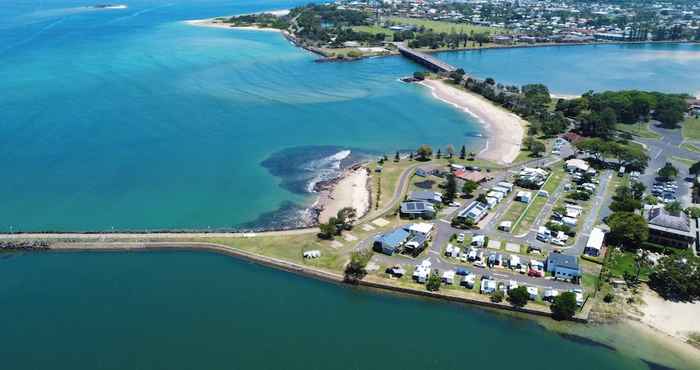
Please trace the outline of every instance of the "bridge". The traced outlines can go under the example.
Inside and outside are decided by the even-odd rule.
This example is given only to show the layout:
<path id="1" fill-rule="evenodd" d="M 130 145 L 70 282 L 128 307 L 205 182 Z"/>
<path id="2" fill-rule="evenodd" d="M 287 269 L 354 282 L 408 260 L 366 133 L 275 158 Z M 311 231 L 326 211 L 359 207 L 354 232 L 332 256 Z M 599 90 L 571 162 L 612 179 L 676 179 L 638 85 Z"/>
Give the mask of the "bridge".
<path id="1" fill-rule="evenodd" d="M 447 63 L 446 63 L 435 57 L 426 53 L 420 52 L 413 49 L 409 48 L 402 44 L 396 44 L 401 55 L 410 59 L 418 63 L 435 72 L 442 73 L 449 73 L 457 70 L 457 68 Z"/>

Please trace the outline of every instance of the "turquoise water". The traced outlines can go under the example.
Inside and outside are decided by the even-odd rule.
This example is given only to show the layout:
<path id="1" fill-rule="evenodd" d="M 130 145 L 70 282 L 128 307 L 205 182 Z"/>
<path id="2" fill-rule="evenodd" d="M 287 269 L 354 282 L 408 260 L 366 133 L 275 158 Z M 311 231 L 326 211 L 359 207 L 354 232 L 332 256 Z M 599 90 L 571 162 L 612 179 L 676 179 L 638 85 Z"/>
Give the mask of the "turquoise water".
<path id="1" fill-rule="evenodd" d="M 530 83 L 546 83 L 552 92 L 560 94 L 582 94 L 589 90 L 602 91 L 607 90 L 636 89 L 683 93 L 700 96 L 700 44 L 663 44 L 656 44 L 564 46 L 504 49 L 479 51 L 440 53 L 440 58 L 462 68 L 467 72 L 483 78 L 492 77 L 503 83 L 520 85 Z"/>
<path id="2" fill-rule="evenodd" d="M 301 210 L 314 200 L 304 187 L 341 164 L 331 158 L 349 149 L 352 153 L 348 160 L 413 148 L 421 144 L 466 146 L 476 151 L 483 143 L 480 124 L 465 114 L 432 98 L 425 89 L 396 81 L 420 68 L 399 57 L 379 58 L 350 63 L 313 63 L 317 56 L 293 47 L 277 33 L 204 28 L 184 25 L 183 20 L 290 7 L 300 3 L 276 0 L 196 1 L 133 0 L 127 10 L 90 10 L 84 0 L 5 0 L 0 8 L 0 166 L 3 170 L 0 192 L 3 202 L 0 231 L 64 230 L 253 228 L 293 226 Z M 479 75 L 490 75 L 508 83 L 545 82 L 559 93 L 577 93 L 590 89 L 640 87 L 677 91 L 700 90 L 698 46 L 653 45 L 524 49 L 445 54 L 440 56 Z M 277 159 L 292 152 L 288 165 Z"/>
<path id="3" fill-rule="evenodd" d="M 0 260 L 0 305 L 4 319 L 0 323 L 0 354 L 3 369 L 170 369 L 449 369 L 554 369 L 566 364 L 565 369 L 649 369 L 644 362 L 603 346 L 581 340 L 568 340 L 543 329 L 532 321 L 515 319 L 471 307 L 382 294 L 330 284 L 208 253 L 182 252 L 136 253 L 40 253 L 6 256 Z M 652 352 L 646 354 L 659 362 Z"/>

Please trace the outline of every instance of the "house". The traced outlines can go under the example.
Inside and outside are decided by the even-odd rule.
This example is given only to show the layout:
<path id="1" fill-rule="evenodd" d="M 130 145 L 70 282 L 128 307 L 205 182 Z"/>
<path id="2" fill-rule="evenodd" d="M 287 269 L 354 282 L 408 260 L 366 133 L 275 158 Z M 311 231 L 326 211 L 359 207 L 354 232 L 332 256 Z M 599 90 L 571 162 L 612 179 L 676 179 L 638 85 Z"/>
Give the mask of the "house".
<path id="1" fill-rule="evenodd" d="M 573 158 L 566 161 L 566 168 L 567 172 L 573 173 L 576 172 L 587 172 L 590 167 L 587 162 L 581 159 Z"/>
<path id="2" fill-rule="evenodd" d="M 605 234 L 600 228 L 594 228 L 591 232 L 590 236 L 584 249 L 584 254 L 595 257 L 599 256 L 603 245 Z"/>
<path id="3" fill-rule="evenodd" d="M 478 171 L 469 171 L 465 169 L 453 170 L 453 175 L 457 178 L 465 181 L 468 180 L 473 181 L 477 183 L 480 183 L 484 181 L 488 178 L 488 175 Z"/>
<path id="4" fill-rule="evenodd" d="M 431 203 L 419 201 L 418 202 L 412 201 L 407 202 L 402 202 L 400 208 L 400 216 L 405 217 L 412 218 L 421 217 L 425 219 L 431 219 L 435 217 L 436 211 L 434 207 Z"/>
<path id="5" fill-rule="evenodd" d="M 518 191 L 520 192 L 516 193 L 515 200 L 518 201 L 522 202 L 527 204 L 528 202 L 529 204 L 532 199 L 532 192 L 526 191 Z"/>
<path id="6" fill-rule="evenodd" d="M 409 201 L 428 202 L 433 204 L 442 203 L 442 194 L 438 192 L 426 191 L 414 191 L 409 194 L 407 200 Z"/>
<path id="7" fill-rule="evenodd" d="M 577 259 L 575 256 L 560 254 L 562 253 L 550 253 L 545 263 L 546 271 L 553 274 L 555 278 L 567 280 L 577 280 L 581 274 Z"/>
<path id="8" fill-rule="evenodd" d="M 457 216 L 457 220 L 468 221 L 473 223 L 477 223 L 487 215 L 488 206 L 478 201 L 473 201 L 470 205 L 459 212 Z"/>
<path id="9" fill-rule="evenodd" d="M 407 240 L 411 234 L 410 232 L 402 228 L 397 228 L 391 232 L 376 237 L 373 244 L 374 249 L 388 255 L 391 255 L 397 251 Z"/>
<path id="10" fill-rule="evenodd" d="M 683 211 L 678 215 L 672 215 L 660 206 L 645 206 L 644 215 L 647 221 L 649 229 L 649 242 L 665 246 L 684 249 L 693 247 L 696 241 L 697 219 L 691 219 Z"/>
<path id="11" fill-rule="evenodd" d="M 410 233 L 417 234 L 424 236 L 427 240 L 431 237 L 433 229 L 434 229 L 434 224 L 430 223 L 416 223 L 408 225 L 406 228 Z"/>
<path id="12" fill-rule="evenodd" d="M 427 280 L 431 271 L 431 262 L 427 259 L 423 261 L 418 265 L 417 265 L 413 273 L 413 279 L 420 283 L 425 283 Z"/>

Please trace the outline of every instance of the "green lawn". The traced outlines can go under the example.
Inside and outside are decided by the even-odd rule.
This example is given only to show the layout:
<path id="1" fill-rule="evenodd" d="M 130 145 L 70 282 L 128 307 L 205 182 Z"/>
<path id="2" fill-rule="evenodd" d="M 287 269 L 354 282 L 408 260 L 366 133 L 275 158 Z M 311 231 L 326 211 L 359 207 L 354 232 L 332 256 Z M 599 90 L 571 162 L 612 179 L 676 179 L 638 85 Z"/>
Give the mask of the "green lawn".
<path id="1" fill-rule="evenodd" d="M 393 40 L 394 31 L 390 30 L 390 29 L 375 25 L 369 26 L 355 26 L 351 27 L 354 31 L 359 32 L 365 32 L 373 34 L 383 34 L 387 35 L 386 39 L 390 41 Z"/>
<path id="2" fill-rule="evenodd" d="M 673 161 L 678 162 L 687 166 L 691 166 L 697 162 L 691 159 L 674 156 L 673 155 L 670 159 Z"/>
<path id="3" fill-rule="evenodd" d="M 684 138 L 688 140 L 700 140 L 700 118 L 687 118 L 682 124 L 682 133 Z"/>
<path id="4" fill-rule="evenodd" d="M 619 131 L 628 133 L 634 136 L 643 138 L 652 139 L 660 139 L 662 136 L 652 131 L 651 131 L 649 127 L 650 123 L 641 122 L 636 124 L 616 124 L 615 129 Z"/>
<path id="5" fill-rule="evenodd" d="M 414 25 L 419 27 L 422 26 L 427 29 L 431 29 L 435 32 L 440 33 L 442 32 L 449 33 L 453 31 L 457 33 L 463 32 L 468 34 L 472 32 L 476 33 L 481 32 L 485 32 L 495 34 L 504 33 L 503 29 L 491 27 L 477 26 L 464 23 L 458 23 L 443 21 L 437 21 L 425 19 L 419 19 L 400 17 L 389 17 L 388 22 L 400 25 Z"/>
<path id="6" fill-rule="evenodd" d="M 636 274 L 636 261 L 637 257 L 635 253 L 624 251 L 616 251 L 613 247 L 609 251 L 608 261 L 606 266 L 609 272 L 614 276 L 620 278 L 624 277 L 625 272 L 632 275 Z M 646 281 L 652 270 L 646 266 L 642 266 L 640 272 L 640 280 Z"/>
<path id="7" fill-rule="evenodd" d="M 526 210 L 527 204 L 517 201 L 510 200 L 511 204 L 510 203 L 508 210 L 504 214 L 501 219 L 501 221 L 510 221 L 515 223 L 524 211 Z"/>

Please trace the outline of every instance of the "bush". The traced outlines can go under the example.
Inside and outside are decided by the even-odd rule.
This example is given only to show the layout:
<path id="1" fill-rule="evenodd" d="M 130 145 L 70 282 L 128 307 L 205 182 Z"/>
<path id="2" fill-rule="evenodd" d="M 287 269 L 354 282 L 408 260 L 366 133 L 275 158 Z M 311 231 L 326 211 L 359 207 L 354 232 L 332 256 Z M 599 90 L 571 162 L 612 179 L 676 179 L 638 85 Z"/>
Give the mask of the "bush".
<path id="1" fill-rule="evenodd" d="M 351 260 L 348 264 L 345 269 L 344 279 L 346 283 L 356 284 L 366 276 L 367 272 L 365 268 L 367 264 L 373 255 L 373 251 L 365 251 L 361 252 L 352 252 Z"/>
<path id="2" fill-rule="evenodd" d="M 428 291 L 439 291 L 442 283 L 441 279 L 437 272 L 433 272 L 430 276 L 426 284 L 426 287 Z"/>
<path id="3" fill-rule="evenodd" d="M 495 303 L 499 303 L 503 301 L 504 297 L 504 295 L 503 291 L 499 290 L 497 290 L 491 295 L 490 300 Z"/>
<path id="4" fill-rule="evenodd" d="M 614 295 L 612 293 L 608 293 L 604 296 L 603 300 L 604 302 L 609 303 L 613 302 L 614 298 Z"/>
<path id="5" fill-rule="evenodd" d="M 521 308 L 526 305 L 529 298 L 529 295 L 525 286 L 520 286 L 516 288 L 509 291 L 508 296 L 509 294 L 508 301 L 515 307 Z"/>
<path id="6" fill-rule="evenodd" d="M 577 307 L 576 298 L 575 294 L 572 292 L 565 292 L 555 298 L 553 303 L 550 307 L 552 313 L 552 317 L 557 320 L 569 320 L 575 315 Z"/>

